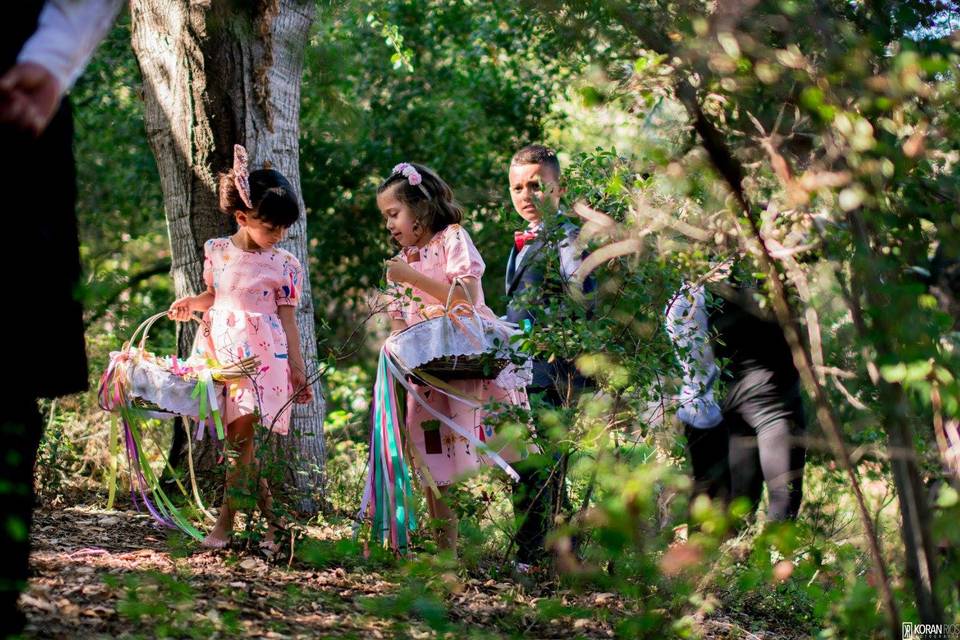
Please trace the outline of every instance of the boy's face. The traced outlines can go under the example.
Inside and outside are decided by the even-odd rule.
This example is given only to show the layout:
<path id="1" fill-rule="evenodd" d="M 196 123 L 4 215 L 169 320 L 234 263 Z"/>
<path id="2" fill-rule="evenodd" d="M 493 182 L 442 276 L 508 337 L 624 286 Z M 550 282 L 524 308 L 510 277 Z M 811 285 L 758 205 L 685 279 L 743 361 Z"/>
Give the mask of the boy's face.
<path id="1" fill-rule="evenodd" d="M 528 164 L 526 165 L 511 165 L 509 172 L 509 180 L 511 197 L 514 208 L 523 219 L 532 224 L 539 223 L 544 212 L 551 213 L 556 212 L 559 207 L 560 199 L 564 191 L 560 186 L 558 177 L 553 169 L 540 164 Z"/>

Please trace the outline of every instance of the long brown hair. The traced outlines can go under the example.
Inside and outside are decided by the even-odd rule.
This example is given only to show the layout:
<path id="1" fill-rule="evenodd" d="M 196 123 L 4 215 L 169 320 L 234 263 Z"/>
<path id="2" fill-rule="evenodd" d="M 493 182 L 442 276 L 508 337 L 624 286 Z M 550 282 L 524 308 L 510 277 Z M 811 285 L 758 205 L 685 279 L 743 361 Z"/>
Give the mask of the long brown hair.
<path id="1" fill-rule="evenodd" d="M 417 163 L 407 163 L 415 169 L 422 179 L 418 184 L 410 184 L 410 180 L 399 171 L 395 171 L 377 188 L 378 195 L 399 184 L 396 193 L 398 200 L 409 206 L 416 222 L 422 227 L 436 233 L 450 225 L 460 223 L 463 217 L 462 206 L 456 201 L 451 187 L 428 167 Z"/>

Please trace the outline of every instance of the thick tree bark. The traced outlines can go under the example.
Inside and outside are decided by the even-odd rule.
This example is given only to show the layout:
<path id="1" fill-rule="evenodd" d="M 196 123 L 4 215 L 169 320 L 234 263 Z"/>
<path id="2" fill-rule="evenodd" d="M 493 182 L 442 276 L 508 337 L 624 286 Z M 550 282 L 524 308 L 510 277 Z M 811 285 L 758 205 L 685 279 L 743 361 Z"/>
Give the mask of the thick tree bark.
<path id="1" fill-rule="evenodd" d="M 145 116 L 148 138 L 157 160 L 172 251 L 172 273 L 177 296 L 202 291 L 203 244 L 207 239 L 232 233 L 233 221 L 218 209 L 216 175 L 231 166 L 233 143 L 243 144 L 249 152 L 252 169 L 268 164 L 283 173 L 299 192 L 299 107 L 303 55 L 315 6 L 311 0 L 131 0 L 132 41 L 144 81 Z M 316 511 L 315 497 L 322 489 L 325 452 L 322 426 L 325 406 L 318 381 L 314 386 L 315 402 L 294 406 L 292 444 L 306 466 L 292 475 L 306 500 L 300 505 L 303 511 Z M 315 330 L 310 283 L 306 277 L 297 314 L 305 360 L 311 373 L 317 370 Z M 306 224 L 302 216 L 283 244 L 307 267 Z M 185 326 L 179 337 L 179 350 L 184 354 L 192 343 L 194 328 Z"/>

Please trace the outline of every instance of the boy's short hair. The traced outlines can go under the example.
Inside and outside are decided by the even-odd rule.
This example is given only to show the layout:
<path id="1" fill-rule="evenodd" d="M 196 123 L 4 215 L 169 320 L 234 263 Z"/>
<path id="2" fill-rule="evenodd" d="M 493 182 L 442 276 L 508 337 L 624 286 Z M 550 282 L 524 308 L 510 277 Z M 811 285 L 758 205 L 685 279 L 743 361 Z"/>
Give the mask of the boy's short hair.
<path id="1" fill-rule="evenodd" d="M 552 169 L 555 173 L 558 180 L 561 176 L 561 172 L 560 163 L 556 153 L 551 149 L 543 145 L 537 144 L 532 144 L 524 147 L 515 153 L 511 161 L 511 166 L 521 166 L 535 164 L 543 165 Z"/>

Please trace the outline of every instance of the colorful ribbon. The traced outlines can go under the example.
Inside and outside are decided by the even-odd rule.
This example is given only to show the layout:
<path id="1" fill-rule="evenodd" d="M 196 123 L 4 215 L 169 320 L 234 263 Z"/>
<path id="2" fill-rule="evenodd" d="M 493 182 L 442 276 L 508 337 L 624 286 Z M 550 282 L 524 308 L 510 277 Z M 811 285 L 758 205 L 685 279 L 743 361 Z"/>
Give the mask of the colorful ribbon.
<path id="1" fill-rule="evenodd" d="M 379 360 L 373 402 L 368 476 L 360 509 L 360 520 L 369 515 L 372 526 L 372 537 L 398 551 L 405 552 L 409 542 L 409 533 L 416 529 L 414 514 L 412 487 L 408 465 L 405 460 L 401 434 L 402 419 L 397 402 L 395 380 L 389 369 L 389 352 L 383 347 Z"/>
<path id="2" fill-rule="evenodd" d="M 373 399 L 368 475 L 355 528 L 355 537 L 359 532 L 360 523 L 369 520 L 372 525 L 372 538 L 396 551 L 405 552 L 409 543 L 409 533 L 415 530 L 412 488 L 401 432 L 403 421 L 396 398 L 396 383 L 402 385 L 418 405 L 434 418 L 471 443 L 477 451 L 481 451 L 514 480 L 519 482 L 519 475 L 498 453 L 492 450 L 472 432 L 428 405 L 407 378 L 412 372 L 396 360 L 385 344 L 380 355 Z M 430 386 L 439 392 L 456 399 L 474 409 L 482 409 L 482 404 L 447 385 Z M 437 490 L 431 478 L 427 483 L 436 494 Z M 411 449 L 412 458 L 417 458 Z"/>
<path id="3" fill-rule="evenodd" d="M 167 527 L 179 529 L 195 539 L 202 539 L 203 534 L 191 524 L 162 489 L 143 447 L 143 428 L 150 419 L 147 413 L 135 406 L 128 390 L 130 367 L 145 354 L 143 349 L 147 332 L 154 321 L 163 316 L 165 312 L 153 316 L 140 325 L 122 351 L 114 356 L 101 377 L 98 393 L 98 403 L 102 409 L 119 415 L 119 421 L 123 429 L 126 453 L 131 475 L 131 499 L 138 510 L 143 506 L 156 521 Z M 194 371 L 198 378 L 191 396 L 199 401 L 199 425 L 209 424 L 212 432 L 215 424 L 217 438 L 222 441 L 225 437 L 215 383 L 209 367 Z M 117 417 L 111 420 L 110 439 L 111 466 L 109 480 L 108 508 L 112 508 L 115 499 L 118 438 Z M 200 510 L 208 517 L 212 517 L 202 503 L 197 489 L 192 462 L 192 448 L 188 434 L 189 469 L 193 496 Z M 172 371 L 178 375 L 190 372 L 173 359 Z M 143 331 L 139 348 L 131 347 L 137 334 Z M 189 495 L 178 478 L 174 478 L 184 497 Z M 169 468 L 169 461 L 164 457 L 165 464 Z"/>
<path id="4" fill-rule="evenodd" d="M 121 421 L 124 427 L 128 460 L 131 466 L 132 481 L 131 496 L 137 509 L 140 510 L 140 504 L 137 500 L 137 494 L 147 510 L 156 521 L 169 528 L 177 528 L 199 541 L 204 535 L 190 524 L 189 520 L 183 515 L 161 488 L 159 481 L 153 472 L 142 446 L 142 433 L 140 427 L 146 421 L 135 408 L 125 407 L 120 410 Z"/>

